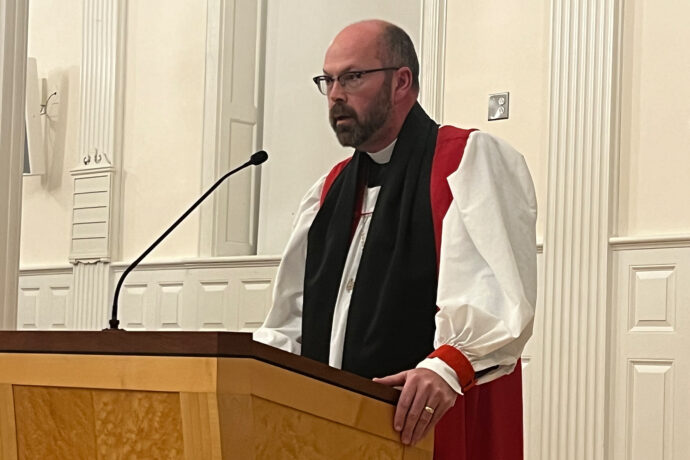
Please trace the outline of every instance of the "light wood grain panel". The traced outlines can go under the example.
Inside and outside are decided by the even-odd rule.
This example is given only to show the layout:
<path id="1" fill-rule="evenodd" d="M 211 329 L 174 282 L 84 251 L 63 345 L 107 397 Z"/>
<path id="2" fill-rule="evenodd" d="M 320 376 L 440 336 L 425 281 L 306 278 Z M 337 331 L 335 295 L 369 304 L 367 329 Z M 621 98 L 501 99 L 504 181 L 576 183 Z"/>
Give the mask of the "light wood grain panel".
<path id="1" fill-rule="evenodd" d="M 64 355 L 16 354 L 0 354 L 0 383 L 65 387 L 139 390 L 206 392 L 214 392 L 216 379 L 216 358 L 186 357 L 126 356 L 103 355 L 99 356 L 77 355 Z"/>
<path id="2" fill-rule="evenodd" d="M 97 454 L 97 459 L 184 459 L 184 448 L 179 394 L 170 392 L 110 391 L 93 390 L 92 394 L 95 419 L 95 430 Z"/>
<path id="3" fill-rule="evenodd" d="M 180 402 L 184 443 L 184 459 L 189 460 L 212 460 L 221 459 L 221 451 L 218 406 L 216 395 L 209 393 L 180 393 Z"/>
<path id="4" fill-rule="evenodd" d="M 218 399 L 220 415 L 223 458 L 236 458 L 246 460 L 252 460 L 256 459 L 253 415 L 251 395 L 221 394 Z"/>
<path id="5" fill-rule="evenodd" d="M 12 386 L 8 384 L 0 384 L 0 457 L 4 460 L 15 460 L 17 457 L 16 430 L 14 410 L 13 391 Z"/>
<path id="6" fill-rule="evenodd" d="M 94 430 L 94 417 L 91 391 L 87 390 L 23 386 L 15 385 L 14 389 L 18 459 L 94 459 L 96 438 Z"/>
<path id="7" fill-rule="evenodd" d="M 380 438 L 344 425 L 303 412 L 299 412 L 292 409 L 261 398 L 253 398 L 254 426 L 254 437 L 256 444 L 257 458 L 265 459 L 367 459 L 378 460 L 403 458 L 403 446 L 391 440 Z"/>
<path id="8" fill-rule="evenodd" d="M 218 383 L 219 393 L 250 394 L 314 415 L 398 442 L 401 436 L 392 427 L 394 409 L 392 405 L 368 398 L 353 392 L 335 387 L 320 381 L 303 376 L 259 361 L 232 359 L 219 359 L 218 368 L 219 379 Z M 433 451 L 433 432 L 417 444 L 418 448 L 429 452 Z"/>

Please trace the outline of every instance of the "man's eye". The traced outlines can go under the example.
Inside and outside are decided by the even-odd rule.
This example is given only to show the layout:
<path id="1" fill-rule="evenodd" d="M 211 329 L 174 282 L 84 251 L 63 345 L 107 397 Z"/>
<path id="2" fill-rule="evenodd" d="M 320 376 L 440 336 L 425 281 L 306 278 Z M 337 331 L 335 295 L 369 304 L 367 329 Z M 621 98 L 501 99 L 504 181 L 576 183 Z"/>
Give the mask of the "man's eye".
<path id="1" fill-rule="evenodd" d="M 362 77 L 360 73 L 345 73 L 347 74 L 343 74 L 341 78 L 346 82 L 353 82 L 358 80 Z"/>

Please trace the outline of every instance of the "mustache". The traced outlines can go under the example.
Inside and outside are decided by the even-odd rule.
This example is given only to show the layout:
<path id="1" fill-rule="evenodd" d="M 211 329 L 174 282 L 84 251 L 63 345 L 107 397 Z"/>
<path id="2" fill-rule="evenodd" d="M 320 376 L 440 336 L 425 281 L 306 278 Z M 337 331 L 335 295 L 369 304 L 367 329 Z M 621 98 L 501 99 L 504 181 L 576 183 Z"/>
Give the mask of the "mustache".
<path id="1" fill-rule="evenodd" d="M 334 122 L 336 118 L 345 116 L 350 117 L 356 120 L 357 116 L 356 112 L 350 107 L 343 103 L 337 103 L 329 110 L 329 117 L 332 123 Z"/>

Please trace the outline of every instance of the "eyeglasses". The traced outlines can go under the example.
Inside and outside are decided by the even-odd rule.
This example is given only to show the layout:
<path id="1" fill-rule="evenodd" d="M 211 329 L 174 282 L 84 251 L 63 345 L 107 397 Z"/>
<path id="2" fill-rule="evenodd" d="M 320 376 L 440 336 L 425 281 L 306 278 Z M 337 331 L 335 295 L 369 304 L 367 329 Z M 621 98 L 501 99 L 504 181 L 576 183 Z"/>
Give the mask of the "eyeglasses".
<path id="1" fill-rule="evenodd" d="M 332 88 L 333 82 L 337 79 L 341 87 L 346 91 L 352 91 L 357 89 L 362 83 L 362 77 L 366 74 L 375 72 L 400 69 L 400 67 L 386 67 L 382 68 L 365 70 L 358 70 L 345 72 L 336 77 L 325 75 L 316 76 L 313 79 L 319 90 L 323 95 L 327 95 L 329 90 Z"/>

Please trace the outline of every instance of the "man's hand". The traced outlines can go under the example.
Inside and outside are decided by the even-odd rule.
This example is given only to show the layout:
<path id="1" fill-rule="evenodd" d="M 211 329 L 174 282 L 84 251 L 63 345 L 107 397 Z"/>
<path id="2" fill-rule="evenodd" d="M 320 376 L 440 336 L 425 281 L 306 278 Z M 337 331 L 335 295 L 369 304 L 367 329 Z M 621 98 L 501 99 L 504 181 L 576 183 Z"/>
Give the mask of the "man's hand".
<path id="1" fill-rule="evenodd" d="M 397 406 L 394 418 L 394 430 L 401 432 L 401 442 L 407 445 L 415 444 L 424 437 L 427 433 L 455 403 L 458 394 L 439 375 L 429 369 L 419 368 L 401 372 L 390 376 L 374 379 L 375 382 L 391 386 L 404 386 Z M 431 407 L 432 411 L 424 408 Z"/>

